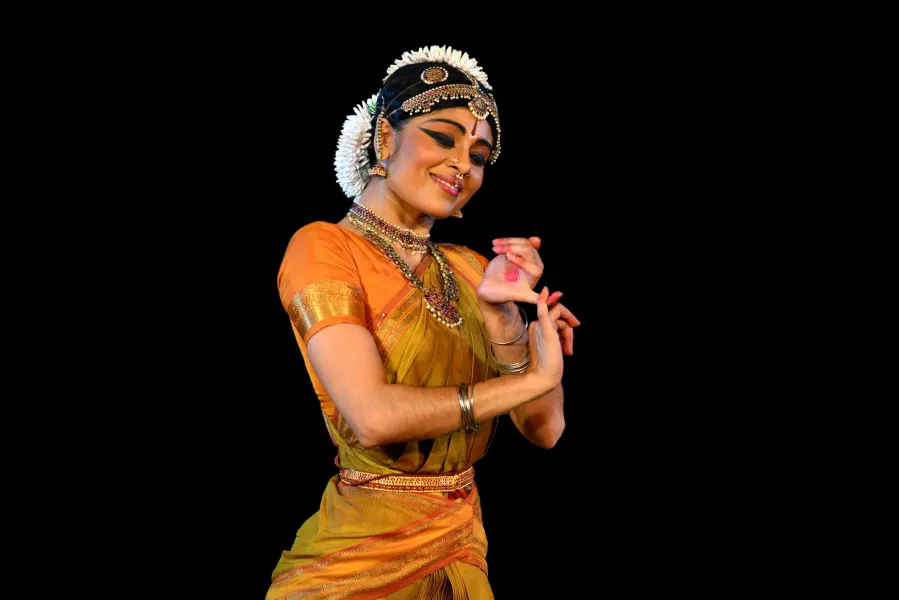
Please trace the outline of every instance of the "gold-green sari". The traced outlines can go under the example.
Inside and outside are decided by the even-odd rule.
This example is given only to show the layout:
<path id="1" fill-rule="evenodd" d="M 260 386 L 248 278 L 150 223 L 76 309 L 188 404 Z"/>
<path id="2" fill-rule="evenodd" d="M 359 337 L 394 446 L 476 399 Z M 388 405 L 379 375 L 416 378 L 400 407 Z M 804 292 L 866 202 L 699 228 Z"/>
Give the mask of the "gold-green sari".
<path id="1" fill-rule="evenodd" d="M 305 349 L 310 337 L 322 328 L 337 323 L 354 323 L 367 327 L 375 339 L 388 382 L 428 387 L 456 386 L 459 382 L 476 383 L 498 375 L 489 362 L 475 290 L 487 260 L 464 247 L 441 245 L 457 278 L 462 326 L 452 329 L 438 323 L 427 310 L 420 291 L 409 285 L 399 271 L 368 241 L 332 224 L 315 223 L 299 231 L 289 245 L 279 276 L 280 291 L 320 403 L 330 437 L 339 450 L 336 461 L 341 468 L 378 475 L 434 474 L 459 473 L 485 455 L 496 431 L 495 418 L 482 423 L 479 433 L 458 431 L 432 439 L 364 449 L 312 370 Z M 365 488 L 343 482 L 336 473 L 325 488 L 319 510 L 301 526 L 291 550 L 284 551 L 274 573 L 267 600 L 338 598 L 493 598 L 487 579 L 487 541 L 482 523 L 477 485 L 461 497 L 449 492 L 407 493 Z M 428 287 L 440 284 L 436 261 L 426 258 L 415 272 Z"/>

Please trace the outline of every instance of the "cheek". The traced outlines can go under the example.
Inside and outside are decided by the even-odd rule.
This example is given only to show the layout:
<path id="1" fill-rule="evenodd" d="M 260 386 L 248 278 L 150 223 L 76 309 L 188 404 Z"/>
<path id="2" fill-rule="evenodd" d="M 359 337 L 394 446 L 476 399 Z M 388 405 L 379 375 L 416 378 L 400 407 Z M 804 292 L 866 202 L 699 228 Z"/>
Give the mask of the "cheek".
<path id="1" fill-rule="evenodd" d="M 422 148 L 418 153 L 411 157 L 407 164 L 406 172 L 410 177 L 422 182 L 429 179 L 429 175 L 435 168 L 439 168 L 445 162 L 445 157 L 441 154 L 430 149 L 426 149 Z"/>
<path id="2" fill-rule="evenodd" d="M 406 147 L 406 157 L 411 164 L 415 164 L 416 168 L 431 168 L 442 163 L 446 160 L 446 156 L 445 151 L 441 150 L 433 141 L 429 139 L 418 139 Z"/>
<path id="3" fill-rule="evenodd" d="M 416 152 L 411 148 L 404 148 L 404 152 L 396 157 L 394 168 L 396 183 L 411 192 L 415 188 L 423 186 L 428 175 L 428 171 L 434 166 L 432 157 L 426 151 Z"/>

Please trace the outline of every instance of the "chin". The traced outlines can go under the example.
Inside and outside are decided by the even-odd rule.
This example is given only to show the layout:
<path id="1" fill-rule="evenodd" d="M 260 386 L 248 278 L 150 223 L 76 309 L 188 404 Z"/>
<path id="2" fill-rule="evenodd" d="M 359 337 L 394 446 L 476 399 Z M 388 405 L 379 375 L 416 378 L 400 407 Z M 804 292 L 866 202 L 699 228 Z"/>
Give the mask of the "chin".
<path id="1" fill-rule="evenodd" d="M 445 219 L 450 218 L 453 212 L 455 212 L 457 206 L 461 206 L 458 202 L 449 200 L 438 200 L 430 203 L 429 209 L 425 212 L 435 219 Z"/>

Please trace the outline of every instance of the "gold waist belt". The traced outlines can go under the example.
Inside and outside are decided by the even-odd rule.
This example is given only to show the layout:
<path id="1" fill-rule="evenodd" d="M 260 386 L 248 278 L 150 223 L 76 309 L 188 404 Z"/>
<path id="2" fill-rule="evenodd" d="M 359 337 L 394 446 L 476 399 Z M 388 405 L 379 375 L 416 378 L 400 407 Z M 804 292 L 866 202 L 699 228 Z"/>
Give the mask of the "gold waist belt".
<path id="1" fill-rule="evenodd" d="M 340 479 L 344 484 L 366 488 L 396 492 L 453 492 L 465 488 L 469 488 L 474 479 L 474 470 L 472 466 L 463 471 L 453 474 L 419 475 L 380 475 L 365 473 L 347 469 L 341 469 L 339 473 Z"/>

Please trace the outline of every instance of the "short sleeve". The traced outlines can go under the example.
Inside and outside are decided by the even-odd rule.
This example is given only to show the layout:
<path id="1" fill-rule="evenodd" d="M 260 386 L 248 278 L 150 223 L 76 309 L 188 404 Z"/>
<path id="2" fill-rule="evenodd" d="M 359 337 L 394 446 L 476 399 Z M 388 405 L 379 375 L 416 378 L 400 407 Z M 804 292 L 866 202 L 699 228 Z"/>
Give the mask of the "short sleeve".
<path id="1" fill-rule="evenodd" d="M 342 232 L 335 230 L 336 225 L 317 221 L 302 228 L 290 239 L 278 275 L 278 287 L 282 304 L 305 344 L 316 333 L 326 327 L 340 323 L 354 323 L 366 327 L 365 296 L 351 248 Z"/>

